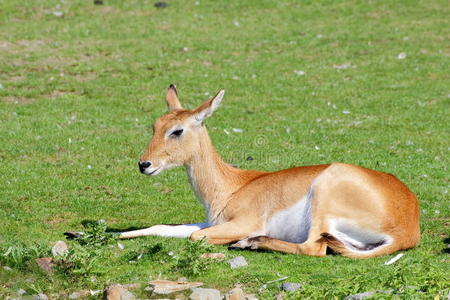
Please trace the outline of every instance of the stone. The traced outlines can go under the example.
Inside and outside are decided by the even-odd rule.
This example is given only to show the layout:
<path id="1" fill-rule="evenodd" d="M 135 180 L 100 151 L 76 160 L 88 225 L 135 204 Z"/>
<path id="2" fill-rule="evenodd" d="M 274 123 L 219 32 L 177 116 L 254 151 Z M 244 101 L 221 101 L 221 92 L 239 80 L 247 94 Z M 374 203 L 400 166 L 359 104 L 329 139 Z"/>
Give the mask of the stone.
<path id="1" fill-rule="evenodd" d="M 246 300 L 245 294 L 244 293 L 242 289 L 237 287 L 237 288 L 232 289 L 227 295 L 226 293 L 225 299 L 228 300 Z"/>
<path id="2" fill-rule="evenodd" d="M 232 259 L 228 260 L 228 262 L 230 265 L 232 269 L 243 267 L 247 266 L 248 264 L 244 257 L 242 256 L 238 256 Z"/>
<path id="3" fill-rule="evenodd" d="M 71 299 L 77 299 L 85 297 L 90 294 L 88 290 L 79 290 L 81 291 L 77 291 L 70 294 L 68 298 Z"/>
<path id="4" fill-rule="evenodd" d="M 153 289 L 153 293 L 161 295 L 171 294 L 172 293 L 198 287 L 203 285 L 203 283 L 201 282 L 180 282 L 165 280 L 154 280 L 149 282 L 149 286 Z"/>
<path id="5" fill-rule="evenodd" d="M 36 295 L 33 298 L 33 300 L 47 300 L 49 299 L 48 296 L 42 293 L 40 293 Z"/>
<path id="6" fill-rule="evenodd" d="M 4 266 L 3 269 L 7 271 L 11 271 L 13 269 L 7 266 Z"/>
<path id="7" fill-rule="evenodd" d="M 26 291 L 24 289 L 20 288 L 17 292 L 18 295 L 21 296 L 26 294 Z"/>
<path id="8" fill-rule="evenodd" d="M 210 259 L 221 259 L 225 258 L 225 254 L 223 253 L 205 253 L 200 256 L 201 258 Z"/>
<path id="9" fill-rule="evenodd" d="M 301 288 L 301 284 L 300 283 L 296 283 L 286 282 L 281 284 L 281 289 L 288 292 L 292 292 L 296 291 Z"/>
<path id="10" fill-rule="evenodd" d="M 119 284 L 118 284 L 110 286 L 106 289 L 105 294 L 105 299 L 108 300 L 136 300 L 136 297 L 129 291 Z"/>
<path id="11" fill-rule="evenodd" d="M 374 292 L 372 291 L 367 291 L 369 292 L 365 292 L 352 295 L 347 296 L 344 300 L 360 300 L 372 297 L 374 294 Z"/>
<path id="12" fill-rule="evenodd" d="M 63 241 L 57 241 L 53 246 L 51 250 L 53 257 L 59 256 L 63 256 L 68 252 L 68 248 L 67 244 Z"/>
<path id="13" fill-rule="evenodd" d="M 55 270 L 52 269 L 55 267 L 55 263 L 54 265 L 53 260 L 51 257 L 44 257 L 35 259 L 35 260 L 36 263 L 40 269 L 47 273 L 51 273 Z"/>
<path id="14" fill-rule="evenodd" d="M 193 300 L 221 300 L 222 298 L 220 293 L 221 292 L 215 289 L 199 288 L 195 288 L 189 298 Z"/>

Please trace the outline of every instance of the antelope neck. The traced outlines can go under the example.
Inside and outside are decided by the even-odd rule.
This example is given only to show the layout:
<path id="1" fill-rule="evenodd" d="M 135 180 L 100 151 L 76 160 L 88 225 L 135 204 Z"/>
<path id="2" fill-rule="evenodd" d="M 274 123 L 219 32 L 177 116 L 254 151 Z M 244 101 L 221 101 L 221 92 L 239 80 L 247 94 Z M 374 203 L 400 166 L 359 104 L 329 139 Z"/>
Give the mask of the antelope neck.
<path id="1" fill-rule="evenodd" d="M 199 145 L 199 150 L 186 165 L 189 180 L 196 195 L 205 208 L 208 217 L 208 221 L 211 225 L 221 223 L 220 215 L 225 207 L 230 196 L 237 189 L 239 185 L 240 178 L 239 173 L 243 171 L 229 165 L 223 161 L 214 148 L 208 135 L 205 129 L 202 133 Z"/>

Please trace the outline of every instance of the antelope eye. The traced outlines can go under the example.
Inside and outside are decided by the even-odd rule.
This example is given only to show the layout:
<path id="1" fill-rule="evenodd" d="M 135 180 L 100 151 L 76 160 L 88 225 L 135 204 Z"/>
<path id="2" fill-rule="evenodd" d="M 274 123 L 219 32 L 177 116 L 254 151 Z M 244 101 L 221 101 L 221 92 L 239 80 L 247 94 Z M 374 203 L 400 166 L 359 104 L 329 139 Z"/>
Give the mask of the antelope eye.
<path id="1" fill-rule="evenodd" d="M 170 136 L 174 136 L 178 137 L 179 136 L 183 133 L 183 129 L 179 129 L 174 131 L 170 134 Z"/>

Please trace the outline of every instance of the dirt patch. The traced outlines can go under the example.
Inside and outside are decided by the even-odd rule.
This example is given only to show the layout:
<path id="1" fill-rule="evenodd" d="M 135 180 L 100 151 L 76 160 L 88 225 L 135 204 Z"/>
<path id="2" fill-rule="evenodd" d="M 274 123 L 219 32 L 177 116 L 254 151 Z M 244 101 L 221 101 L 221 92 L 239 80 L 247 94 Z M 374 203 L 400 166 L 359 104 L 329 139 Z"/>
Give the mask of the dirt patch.
<path id="1" fill-rule="evenodd" d="M 12 44 L 10 42 L 2 40 L 0 40 L 0 49 L 6 49 L 10 48 Z"/>
<path id="2" fill-rule="evenodd" d="M 7 80 L 5 81 L 14 82 L 18 82 L 23 81 L 26 77 L 22 75 L 13 75 L 15 76 L 11 76 L 4 78 Z"/>
<path id="3" fill-rule="evenodd" d="M 67 213 L 63 213 L 65 214 L 59 214 L 53 215 L 46 219 L 46 223 L 51 225 L 56 224 L 64 223 L 71 219 L 72 215 L 73 214 Z"/>
<path id="4" fill-rule="evenodd" d="M 30 48 L 34 48 L 41 47 L 41 46 L 46 44 L 46 42 L 42 40 L 20 40 L 16 42 L 16 44 L 25 47 Z"/>
<path id="5" fill-rule="evenodd" d="M 68 91 L 54 90 L 49 94 L 45 94 L 40 98 L 49 98 L 54 99 L 65 96 L 66 95 L 78 95 L 78 93 L 73 91 Z"/>
<path id="6" fill-rule="evenodd" d="M 106 6 L 108 5 L 100 7 L 98 9 L 99 12 L 107 14 L 112 14 L 112 13 L 116 14 L 121 12 L 121 10 L 117 8 L 110 6 Z"/>
<path id="7" fill-rule="evenodd" d="M 36 99 L 33 99 L 25 97 L 7 96 L 3 97 L 1 97 L 1 100 L 5 102 L 17 104 L 24 104 L 31 103 Z"/>
<path id="8" fill-rule="evenodd" d="M 79 82 L 86 82 L 91 81 L 96 79 L 96 74 L 93 72 L 87 72 L 87 73 L 72 75 L 71 76 L 77 80 Z"/>

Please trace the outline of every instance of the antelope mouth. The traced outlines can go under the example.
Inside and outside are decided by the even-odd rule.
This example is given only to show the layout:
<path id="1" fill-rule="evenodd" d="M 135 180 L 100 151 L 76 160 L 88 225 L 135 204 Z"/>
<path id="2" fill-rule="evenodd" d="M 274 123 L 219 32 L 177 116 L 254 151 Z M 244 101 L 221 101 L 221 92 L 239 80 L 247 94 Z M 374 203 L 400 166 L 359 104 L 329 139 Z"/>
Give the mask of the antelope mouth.
<path id="1" fill-rule="evenodd" d="M 147 169 L 145 173 L 147 175 L 153 176 L 158 174 L 161 170 L 161 168 L 157 168 L 151 171 L 147 171 Z"/>

